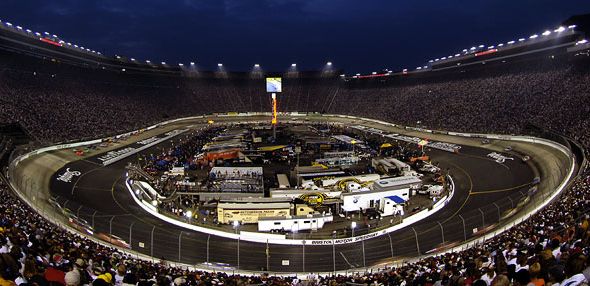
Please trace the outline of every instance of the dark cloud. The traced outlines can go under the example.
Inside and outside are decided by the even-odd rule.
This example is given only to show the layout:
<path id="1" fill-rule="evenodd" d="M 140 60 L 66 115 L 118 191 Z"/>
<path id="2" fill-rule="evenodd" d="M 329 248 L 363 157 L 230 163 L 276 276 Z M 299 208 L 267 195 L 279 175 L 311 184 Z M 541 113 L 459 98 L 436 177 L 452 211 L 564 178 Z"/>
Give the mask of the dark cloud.
<path id="1" fill-rule="evenodd" d="M 386 68 L 396 69 L 411 68 L 423 64 L 431 58 L 446 56 L 473 45 L 492 45 L 554 27 L 571 15 L 590 12 L 590 3 L 586 0 L 564 1 L 537 0 L 519 1 L 467 1 L 325 0 L 181 0 L 175 1 L 153 0 L 84 0 L 38 1 L 4 0 L 0 2 L 0 18 L 38 31 L 55 33 L 67 40 L 110 54 L 121 54 L 140 59 L 150 59 L 155 61 L 180 62 L 197 61 L 203 67 L 212 69 L 217 62 L 223 62 L 231 70 L 249 70 L 253 63 L 259 63 L 268 70 L 283 70 L 293 62 L 306 69 L 318 69 L 328 60 L 349 73 L 364 72 Z"/>

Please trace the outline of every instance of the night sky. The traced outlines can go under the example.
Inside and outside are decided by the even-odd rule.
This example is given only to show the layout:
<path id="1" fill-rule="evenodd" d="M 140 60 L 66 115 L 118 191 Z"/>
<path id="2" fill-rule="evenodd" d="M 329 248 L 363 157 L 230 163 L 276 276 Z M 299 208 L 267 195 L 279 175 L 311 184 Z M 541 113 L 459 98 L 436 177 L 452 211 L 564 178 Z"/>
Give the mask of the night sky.
<path id="1" fill-rule="evenodd" d="M 257 62 L 267 71 L 283 71 L 296 62 L 300 70 L 313 70 L 322 68 L 327 61 L 332 61 L 335 67 L 345 70 L 347 74 L 372 72 L 388 68 L 394 70 L 411 69 L 424 64 L 430 59 L 451 55 L 474 45 L 493 45 L 555 28 L 564 20 L 575 14 L 590 13 L 590 1 L 508 0 L 465 1 L 461 0 L 406 0 L 205 0 L 75 0 L 53 1 L 1 0 L 0 5 L 0 19 L 40 32 L 50 32 L 65 40 L 111 55 L 117 54 L 142 60 L 161 61 L 172 63 L 195 61 L 200 69 L 213 70 L 217 63 L 222 63 L 230 71 L 247 71 Z"/>

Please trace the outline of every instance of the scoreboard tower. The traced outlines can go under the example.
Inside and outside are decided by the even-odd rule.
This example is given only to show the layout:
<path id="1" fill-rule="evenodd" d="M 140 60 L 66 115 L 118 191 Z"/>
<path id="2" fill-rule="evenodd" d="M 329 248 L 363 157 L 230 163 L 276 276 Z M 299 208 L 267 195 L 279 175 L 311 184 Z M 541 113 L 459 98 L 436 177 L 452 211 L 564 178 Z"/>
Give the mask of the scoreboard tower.
<path id="1" fill-rule="evenodd" d="M 277 93 L 282 92 L 282 78 L 278 77 L 267 77 L 266 80 L 266 91 L 271 94 L 272 108 L 272 115 L 271 124 L 273 128 L 273 138 L 276 139 L 276 126 L 278 122 L 277 117 Z"/>

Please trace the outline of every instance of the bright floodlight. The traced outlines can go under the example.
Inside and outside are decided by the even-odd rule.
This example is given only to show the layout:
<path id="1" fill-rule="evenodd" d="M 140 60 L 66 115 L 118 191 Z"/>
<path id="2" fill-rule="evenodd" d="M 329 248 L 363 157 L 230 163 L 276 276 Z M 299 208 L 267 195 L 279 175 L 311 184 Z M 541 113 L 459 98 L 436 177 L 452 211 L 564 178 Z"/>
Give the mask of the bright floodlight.
<path id="1" fill-rule="evenodd" d="M 471 47 L 470 50 L 475 50 L 477 48 L 475 47 Z"/>
<path id="2" fill-rule="evenodd" d="M 429 60 L 429 64 L 430 63 L 434 62 L 434 60 Z"/>
<path id="3" fill-rule="evenodd" d="M 354 229 L 357 227 L 357 223 L 354 221 L 352 222 L 351 223 L 351 228 Z"/>
<path id="4" fill-rule="evenodd" d="M 235 220 L 234 222 L 233 220 L 233 225 L 234 227 L 238 227 L 239 225 L 239 221 Z"/>
<path id="5" fill-rule="evenodd" d="M 291 64 L 291 67 L 296 67 L 297 65 L 298 64 L 295 63 Z"/>
<path id="6" fill-rule="evenodd" d="M 460 54 L 455 54 L 455 58 L 456 57 L 460 56 Z"/>
<path id="7" fill-rule="evenodd" d="M 572 25 L 568 26 L 569 29 L 573 29 L 576 28 L 576 25 Z"/>
<path id="8" fill-rule="evenodd" d="M 327 62 L 326 65 L 331 66 L 332 64 L 332 62 Z"/>
<path id="9" fill-rule="evenodd" d="M 492 45 L 493 46 L 488 46 L 488 49 L 492 49 L 496 47 Z"/>
<path id="10" fill-rule="evenodd" d="M 547 36 L 551 34 L 551 31 L 547 30 L 541 34 L 544 36 Z"/>
<path id="11" fill-rule="evenodd" d="M 534 39 L 538 37 L 538 35 L 536 34 L 532 35 L 528 38 L 530 39 Z"/>
<path id="12" fill-rule="evenodd" d="M 255 68 L 259 68 L 261 66 L 258 64 L 254 64 L 254 65 Z"/>
<path id="13" fill-rule="evenodd" d="M 484 45 L 479 45 L 479 48 L 484 48 Z"/>
<path id="14" fill-rule="evenodd" d="M 376 72 L 372 72 L 372 75 L 376 75 L 377 73 Z"/>
<path id="15" fill-rule="evenodd" d="M 193 214 L 191 210 L 187 210 L 185 213 L 185 215 L 187 218 L 191 218 Z"/>
<path id="16" fill-rule="evenodd" d="M 525 38 L 519 38 L 518 41 L 521 42 L 525 41 Z"/>
<path id="17" fill-rule="evenodd" d="M 217 65 L 218 67 L 222 67 L 224 65 L 222 63 L 218 63 Z"/>
<path id="18" fill-rule="evenodd" d="M 499 46 L 497 47 L 500 47 L 505 46 L 503 45 L 505 44 L 501 43 L 497 45 Z"/>
<path id="19" fill-rule="evenodd" d="M 183 66 L 185 66 L 181 63 L 177 64 L 182 67 Z"/>
<path id="20" fill-rule="evenodd" d="M 150 63 L 152 62 L 149 60 L 144 61 L 149 64 Z"/>
<path id="21" fill-rule="evenodd" d="M 193 66 L 196 64 L 194 62 L 190 62 L 190 65 Z"/>
<path id="22" fill-rule="evenodd" d="M 166 65 L 166 62 L 164 61 L 161 62 L 162 65 Z"/>
<path id="23" fill-rule="evenodd" d="M 554 30 L 554 32 L 559 32 L 557 33 L 562 32 L 565 30 L 565 27 L 561 26 L 560 27 Z"/>
<path id="24" fill-rule="evenodd" d="M 510 41 L 506 43 L 509 45 L 511 45 L 515 43 L 515 41 Z"/>
<path id="25" fill-rule="evenodd" d="M 155 207 L 155 206 L 159 205 L 158 204 L 157 200 L 152 200 L 151 204 Z"/>
<path id="26" fill-rule="evenodd" d="M 135 58 L 132 58 L 129 60 L 134 61 L 135 61 Z"/>
<path id="27" fill-rule="evenodd" d="M 24 29 L 20 26 L 15 27 L 20 30 Z"/>
<path id="28" fill-rule="evenodd" d="M 360 73 L 356 73 L 356 76 L 360 76 L 361 74 Z"/>

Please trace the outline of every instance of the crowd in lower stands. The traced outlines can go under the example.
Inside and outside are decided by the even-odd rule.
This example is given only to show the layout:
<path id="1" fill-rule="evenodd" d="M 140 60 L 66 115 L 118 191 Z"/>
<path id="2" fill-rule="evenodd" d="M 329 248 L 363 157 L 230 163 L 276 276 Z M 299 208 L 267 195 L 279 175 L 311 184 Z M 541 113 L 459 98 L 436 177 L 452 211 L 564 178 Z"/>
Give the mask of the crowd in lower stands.
<path id="1" fill-rule="evenodd" d="M 191 270 L 167 266 L 165 262 L 157 263 L 135 259 L 113 248 L 100 245 L 79 235 L 70 233 L 46 220 L 14 196 L 6 185 L 0 183 L 0 214 L 0 285 L 34 285 L 38 286 L 55 285 L 98 285 L 102 286 L 113 285 L 287 285 L 385 285 L 408 286 L 412 285 L 457 286 L 467 285 L 488 286 L 526 285 L 531 286 L 568 286 L 587 285 L 590 278 L 590 215 L 590 175 L 585 175 L 577 180 L 557 201 L 519 225 L 481 245 L 459 252 L 448 253 L 377 273 L 350 275 L 295 277 L 278 277 L 265 275 L 249 276 Z"/>

